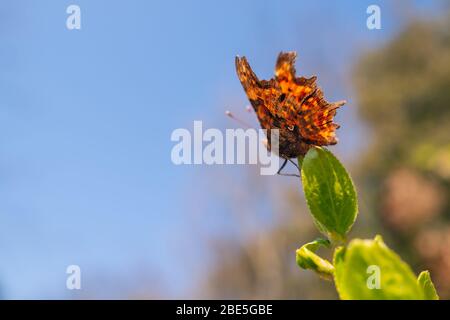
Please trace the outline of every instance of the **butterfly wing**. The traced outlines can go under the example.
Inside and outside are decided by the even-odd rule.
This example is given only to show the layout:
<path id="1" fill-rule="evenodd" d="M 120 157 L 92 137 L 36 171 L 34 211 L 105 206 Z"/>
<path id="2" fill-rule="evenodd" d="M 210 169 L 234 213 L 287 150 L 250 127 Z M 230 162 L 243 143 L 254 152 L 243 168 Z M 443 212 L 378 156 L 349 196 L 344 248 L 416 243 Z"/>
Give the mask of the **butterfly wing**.
<path id="1" fill-rule="evenodd" d="M 297 126 L 300 134 L 304 141 L 311 144 L 321 146 L 334 144 L 338 143 L 335 134 L 335 130 L 340 127 L 332 121 L 336 113 L 336 109 L 345 104 L 344 101 L 329 104 L 324 98 L 322 90 L 317 85 L 315 76 L 310 78 L 296 77 L 295 63 L 296 57 L 296 52 L 281 52 L 278 57 L 275 70 L 275 79 L 280 90 L 279 103 L 276 109 L 278 114 L 285 119 L 288 126 Z"/>
<path id="2" fill-rule="evenodd" d="M 266 81 L 260 81 L 254 73 L 245 57 L 236 57 L 235 62 L 237 74 L 250 102 L 256 113 L 260 122 L 262 128 L 267 129 L 277 127 L 277 124 L 274 119 L 275 111 L 273 107 L 277 96 L 276 90 L 274 86 L 275 82 L 274 80 Z"/>

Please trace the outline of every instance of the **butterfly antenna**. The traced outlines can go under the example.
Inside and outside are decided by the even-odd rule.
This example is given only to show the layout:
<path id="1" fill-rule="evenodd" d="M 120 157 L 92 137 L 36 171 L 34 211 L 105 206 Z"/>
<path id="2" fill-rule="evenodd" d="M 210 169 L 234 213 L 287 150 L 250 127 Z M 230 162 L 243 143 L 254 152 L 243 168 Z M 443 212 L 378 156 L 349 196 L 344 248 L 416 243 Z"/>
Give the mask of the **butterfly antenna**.
<path id="1" fill-rule="evenodd" d="M 248 124 L 244 121 L 240 119 L 235 117 L 231 112 L 227 110 L 225 113 L 226 115 L 239 123 L 247 128 L 253 128 L 252 126 Z"/>

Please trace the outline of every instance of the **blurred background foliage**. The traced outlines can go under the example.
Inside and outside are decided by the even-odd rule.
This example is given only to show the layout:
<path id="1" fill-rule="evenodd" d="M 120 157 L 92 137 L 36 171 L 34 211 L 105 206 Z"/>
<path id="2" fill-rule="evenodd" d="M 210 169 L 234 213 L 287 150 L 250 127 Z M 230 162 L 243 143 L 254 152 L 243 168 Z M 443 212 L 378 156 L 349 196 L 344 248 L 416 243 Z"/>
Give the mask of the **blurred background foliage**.
<path id="1" fill-rule="evenodd" d="M 372 238 L 376 233 L 383 234 L 387 244 L 400 254 L 414 269 L 417 274 L 420 270 L 429 269 L 441 298 L 450 298 L 450 208 L 449 204 L 450 180 L 450 15 L 434 21 L 416 20 L 410 23 L 395 37 L 382 47 L 362 54 L 352 70 L 352 80 L 358 112 L 362 120 L 370 131 L 370 140 L 366 142 L 365 149 L 357 152 L 359 159 L 349 167 L 356 183 L 360 204 L 360 215 L 350 237 Z M 196 296 L 214 298 L 243 298 L 330 299 L 337 298 L 332 283 L 317 278 L 315 274 L 298 269 L 295 263 L 295 249 L 318 236 L 301 195 L 299 181 L 291 181 L 276 193 L 271 227 L 260 227 L 253 211 L 258 210 L 258 204 L 249 199 L 242 199 L 246 194 L 245 189 L 255 191 L 254 175 L 249 174 L 242 187 L 243 191 L 233 190 L 239 196 L 227 202 L 236 205 L 236 223 L 243 231 L 234 237 L 207 239 L 213 246 L 212 250 L 216 253 L 211 269 Z M 259 190 L 267 195 L 272 190 Z M 242 209 L 242 203 L 246 203 L 248 210 Z"/>
<path id="2" fill-rule="evenodd" d="M 379 218 L 386 230 L 391 233 L 403 255 L 419 269 L 423 267 L 431 271 L 442 297 L 450 297 L 450 228 L 449 223 L 450 209 L 449 205 L 450 183 L 450 108 L 450 16 L 444 19 L 431 22 L 414 22 L 392 42 L 382 49 L 365 55 L 357 65 L 354 76 L 360 115 L 372 131 L 372 139 L 368 150 L 359 163 L 357 177 L 361 189 L 368 194 L 368 205 Z"/>

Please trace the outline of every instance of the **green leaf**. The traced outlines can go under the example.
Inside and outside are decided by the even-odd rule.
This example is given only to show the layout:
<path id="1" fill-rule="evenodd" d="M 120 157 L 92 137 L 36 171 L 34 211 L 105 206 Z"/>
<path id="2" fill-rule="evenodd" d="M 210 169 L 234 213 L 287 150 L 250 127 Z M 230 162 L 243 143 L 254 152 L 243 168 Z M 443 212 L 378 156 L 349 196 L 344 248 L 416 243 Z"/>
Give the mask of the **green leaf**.
<path id="1" fill-rule="evenodd" d="M 323 239 L 316 239 L 316 240 L 306 244 L 296 251 L 296 261 L 299 267 L 312 270 L 319 274 L 322 277 L 331 281 L 333 277 L 334 267 L 330 262 L 325 259 L 323 259 L 314 253 L 322 246 L 326 247 L 330 247 L 330 241 Z"/>
<path id="2" fill-rule="evenodd" d="M 399 256 L 385 245 L 381 237 L 377 236 L 374 240 L 366 240 L 356 239 L 350 242 L 347 248 L 337 248 L 334 255 L 334 262 L 335 272 L 334 274 L 335 284 L 341 299 L 362 300 L 372 300 L 423 299 L 427 298 L 422 287 L 411 269 Z"/>
<path id="3" fill-rule="evenodd" d="M 356 218 L 358 209 L 356 193 L 351 178 L 343 166 L 335 156 L 329 151 L 323 148 L 315 147 L 310 149 L 303 160 L 299 159 L 299 163 L 303 162 L 301 171 L 303 188 L 308 205 L 314 220 L 319 230 L 332 240 L 342 241 L 346 236 L 354 222 Z"/>
<path id="4" fill-rule="evenodd" d="M 439 300 L 439 297 L 437 293 L 431 278 L 429 271 L 422 271 L 419 276 L 417 281 L 419 285 L 423 290 L 425 297 L 426 300 Z"/>

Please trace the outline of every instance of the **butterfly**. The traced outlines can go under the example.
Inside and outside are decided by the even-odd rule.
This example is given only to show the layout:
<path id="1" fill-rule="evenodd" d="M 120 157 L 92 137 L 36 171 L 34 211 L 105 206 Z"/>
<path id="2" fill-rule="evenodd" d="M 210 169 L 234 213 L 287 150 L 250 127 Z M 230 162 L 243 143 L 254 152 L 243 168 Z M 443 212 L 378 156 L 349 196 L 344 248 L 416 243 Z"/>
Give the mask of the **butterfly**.
<path id="1" fill-rule="evenodd" d="M 332 122 L 337 109 L 345 104 L 345 100 L 329 104 L 324 98 L 322 90 L 316 84 L 317 76 L 309 78 L 296 77 L 295 63 L 296 59 L 296 52 L 281 52 L 278 57 L 275 69 L 275 77 L 269 80 L 259 80 L 251 68 L 246 58 L 236 57 L 235 62 L 238 77 L 257 116 L 262 128 L 267 130 L 269 151 L 271 146 L 270 129 L 279 129 L 279 148 L 278 153 L 285 161 L 280 170 L 284 167 L 287 161 L 300 156 L 304 156 L 311 147 L 318 146 L 335 145 L 338 141 L 335 132 L 340 126 Z"/>

